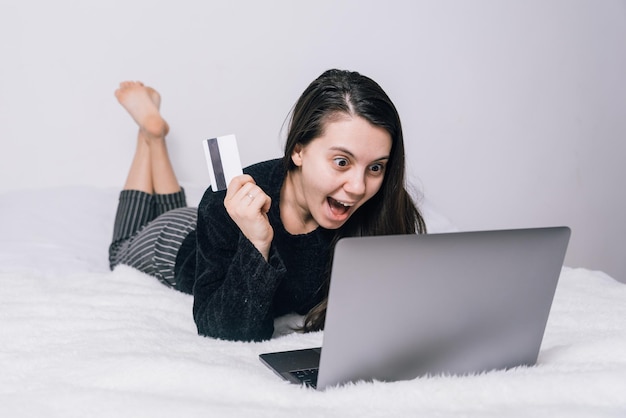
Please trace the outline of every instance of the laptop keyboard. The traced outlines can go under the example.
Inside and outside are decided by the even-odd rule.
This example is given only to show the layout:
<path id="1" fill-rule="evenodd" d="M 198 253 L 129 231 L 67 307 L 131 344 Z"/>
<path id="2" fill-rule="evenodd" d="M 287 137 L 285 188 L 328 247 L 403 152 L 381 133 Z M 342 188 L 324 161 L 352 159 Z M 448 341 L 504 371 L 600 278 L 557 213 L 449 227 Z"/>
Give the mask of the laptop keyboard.
<path id="1" fill-rule="evenodd" d="M 310 368 L 312 369 L 307 369 L 292 371 L 289 373 L 291 374 L 307 386 L 314 388 L 316 387 L 318 375 L 318 368 Z"/>

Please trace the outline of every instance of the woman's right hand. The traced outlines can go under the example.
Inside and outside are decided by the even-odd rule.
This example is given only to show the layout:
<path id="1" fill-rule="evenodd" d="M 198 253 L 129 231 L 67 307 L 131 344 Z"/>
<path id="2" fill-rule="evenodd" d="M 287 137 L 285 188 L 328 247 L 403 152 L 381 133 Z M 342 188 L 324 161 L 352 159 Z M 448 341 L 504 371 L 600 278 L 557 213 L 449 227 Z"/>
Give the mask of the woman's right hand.
<path id="1" fill-rule="evenodd" d="M 229 184 L 224 202 L 225 207 L 229 215 L 238 226 L 242 232 L 262 254 L 266 261 L 269 259 L 269 252 L 274 233 L 269 221 L 267 214 L 270 208 L 271 202 L 271 198 L 257 185 L 251 176 L 245 174 L 233 178 Z"/>

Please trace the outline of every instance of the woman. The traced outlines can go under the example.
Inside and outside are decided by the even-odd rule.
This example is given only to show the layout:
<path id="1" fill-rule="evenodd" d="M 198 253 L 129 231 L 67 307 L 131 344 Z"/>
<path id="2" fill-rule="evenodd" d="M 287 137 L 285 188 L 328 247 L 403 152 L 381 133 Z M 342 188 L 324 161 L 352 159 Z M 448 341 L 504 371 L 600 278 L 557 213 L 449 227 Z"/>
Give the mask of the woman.
<path id="1" fill-rule="evenodd" d="M 303 331 L 322 330 L 325 317 L 329 273 L 334 243 L 342 236 L 425 233 L 425 223 L 405 188 L 405 154 L 400 120 L 394 105 L 377 83 L 356 72 L 329 70 L 313 81 L 303 93 L 293 109 L 283 158 L 259 163 L 245 169 L 243 175 L 233 179 L 225 192 L 206 192 L 197 210 L 185 207 L 185 197 L 169 161 L 165 142 L 168 126 L 159 113 L 160 97 L 156 91 L 137 82 L 122 83 L 116 93 L 117 98 L 139 125 L 137 149 L 119 204 L 110 256 L 111 268 L 125 263 L 156 277 L 164 283 L 194 296 L 193 316 L 200 334 L 230 340 L 263 340 L 272 337 L 274 318 L 294 311 L 305 316 Z"/>

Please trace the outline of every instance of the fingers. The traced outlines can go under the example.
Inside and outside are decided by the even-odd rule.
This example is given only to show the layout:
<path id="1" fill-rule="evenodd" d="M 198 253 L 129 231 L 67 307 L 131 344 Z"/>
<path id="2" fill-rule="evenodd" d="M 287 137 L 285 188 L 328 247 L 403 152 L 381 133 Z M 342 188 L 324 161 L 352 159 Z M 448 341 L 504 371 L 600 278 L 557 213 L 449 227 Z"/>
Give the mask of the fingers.
<path id="1" fill-rule="evenodd" d="M 229 215 L 237 225 L 244 235 L 256 246 L 266 259 L 269 253 L 269 249 L 273 236 L 273 230 L 269 222 L 267 214 L 271 205 L 271 198 L 256 184 L 251 176 L 247 175 L 241 175 L 232 179 L 228 187 L 225 199 L 224 204 Z"/>
<path id="2" fill-rule="evenodd" d="M 242 187 L 249 183 L 255 185 L 254 179 L 248 175 L 244 174 L 239 176 L 234 177 L 230 182 L 227 188 L 227 192 L 225 197 L 225 201 L 229 201 L 233 199 L 236 194 L 242 189 Z"/>
<path id="3" fill-rule="evenodd" d="M 225 200 L 225 204 L 233 209 L 250 207 L 266 214 L 269 210 L 271 202 L 271 198 L 265 194 L 261 188 L 257 186 L 253 178 L 248 175 L 241 175 L 232 179 L 227 189 Z"/>

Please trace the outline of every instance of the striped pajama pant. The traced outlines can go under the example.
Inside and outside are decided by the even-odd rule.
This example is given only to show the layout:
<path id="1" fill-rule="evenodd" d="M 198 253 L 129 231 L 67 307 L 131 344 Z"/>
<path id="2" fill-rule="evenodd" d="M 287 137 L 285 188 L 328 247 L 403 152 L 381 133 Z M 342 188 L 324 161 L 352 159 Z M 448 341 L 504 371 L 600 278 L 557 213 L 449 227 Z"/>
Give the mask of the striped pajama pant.
<path id="1" fill-rule="evenodd" d="M 120 264 L 128 265 L 155 277 L 167 286 L 175 287 L 174 268 L 178 251 L 185 237 L 196 228 L 197 220 L 197 208 L 186 207 L 186 201 L 184 189 L 177 193 L 162 195 L 154 195 L 136 190 L 123 190 L 120 194 L 119 202 L 114 227 L 112 243 L 109 248 L 109 260 L 111 269 Z"/>

